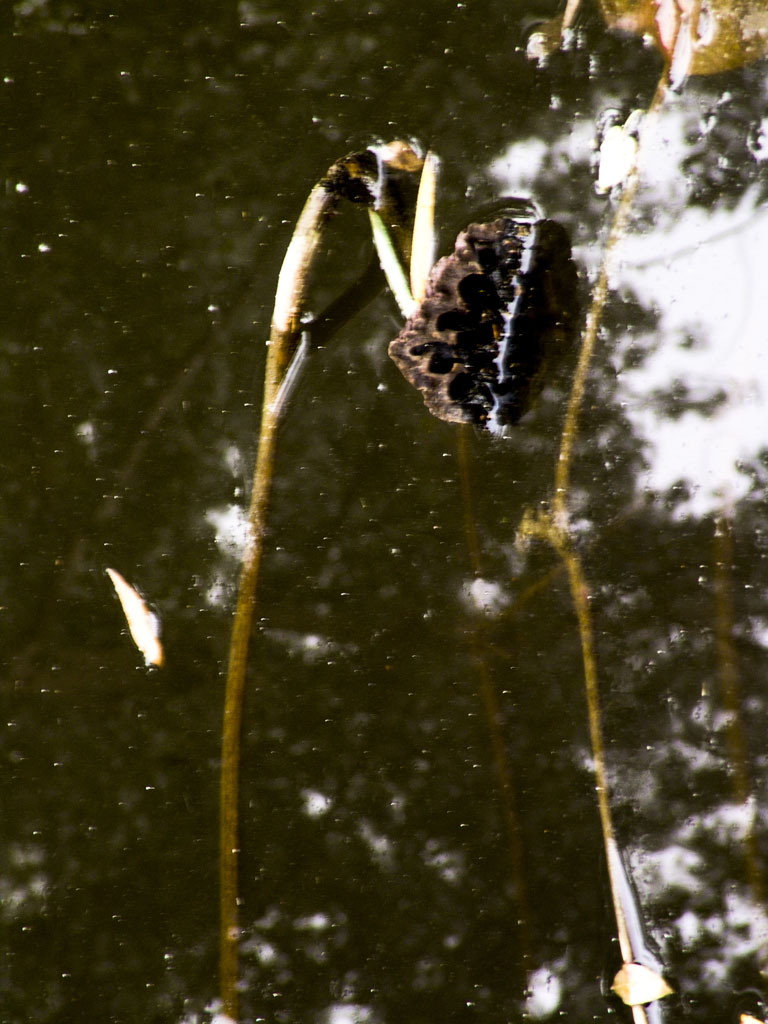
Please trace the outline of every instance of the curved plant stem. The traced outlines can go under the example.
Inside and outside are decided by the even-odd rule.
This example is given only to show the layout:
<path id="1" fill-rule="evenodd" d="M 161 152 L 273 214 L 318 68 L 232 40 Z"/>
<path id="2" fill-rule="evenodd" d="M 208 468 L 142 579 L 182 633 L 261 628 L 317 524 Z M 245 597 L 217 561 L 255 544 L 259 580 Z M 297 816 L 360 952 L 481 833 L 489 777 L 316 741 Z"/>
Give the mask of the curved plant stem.
<path id="1" fill-rule="evenodd" d="M 570 395 L 563 428 L 561 444 L 555 471 L 555 491 L 553 501 L 553 510 L 558 521 L 565 522 L 567 514 L 567 501 L 574 442 L 578 432 L 579 418 L 589 371 L 608 293 L 612 255 L 616 245 L 623 236 L 628 222 L 637 188 L 637 173 L 634 167 L 620 200 L 612 226 L 598 278 L 594 288 L 593 295 L 584 330 L 579 358 Z"/>
<path id="2" fill-rule="evenodd" d="M 243 557 L 230 644 L 223 717 L 220 792 L 220 985 L 223 1010 L 233 1020 L 238 1020 L 238 832 L 239 771 L 244 691 L 249 642 L 256 602 L 256 593 L 275 458 L 277 432 L 284 403 L 276 400 L 298 344 L 308 276 L 316 255 L 323 227 L 338 201 L 339 194 L 333 188 L 335 164 L 326 177 L 313 188 L 301 214 L 284 259 L 278 280 L 268 348 L 261 422 L 248 518 L 246 547 Z"/>
<path id="3" fill-rule="evenodd" d="M 610 806 L 602 724 L 592 622 L 589 604 L 590 598 L 589 589 L 579 556 L 573 549 L 568 533 L 557 524 L 551 515 L 545 513 L 537 517 L 526 516 L 521 525 L 521 536 L 544 539 L 551 545 L 564 564 L 568 575 L 570 591 L 578 626 L 581 645 L 590 738 L 593 758 L 598 809 L 606 853 L 610 883 L 617 923 L 617 933 L 622 956 L 625 962 L 632 960 L 632 943 L 628 932 L 620 879 L 617 875 L 617 862 L 618 851 Z"/>
<path id="4" fill-rule="evenodd" d="M 238 1018 L 238 826 L 239 775 L 243 701 L 249 640 L 255 605 L 256 587 L 263 546 L 264 531 L 273 470 L 278 420 L 265 396 L 256 466 L 249 515 L 248 540 L 242 566 L 237 602 L 231 638 L 223 720 L 220 789 L 220 984 L 224 1012 L 234 1021 Z"/>
<path id="5" fill-rule="evenodd" d="M 586 386 L 609 289 L 609 281 L 616 246 L 626 232 L 638 186 L 638 162 L 637 155 L 622 192 L 606 244 L 602 262 L 584 329 L 579 357 L 565 418 L 555 473 L 555 488 L 551 509 L 536 516 L 526 514 L 520 528 L 521 537 L 531 536 L 546 540 L 553 548 L 565 566 L 568 574 L 570 594 L 577 620 L 581 644 L 590 737 L 593 756 L 597 800 L 621 955 L 625 963 L 635 961 L 643 945 L 641 927 L 616 841 L 610 804 L 589 591 L 581 560 L 573 545 L 568 512 L 571 466 Z M 664 99 L 668 84 L 668 68 L 665 68 L 646 114 L 645 127 Z M 645 1024 L 647 1017 L 642 1006 L 632 1006 L 635 1024 Z"/>
<path id="6" fill-rule="evenodd" d="M 342 197 L 386 209 L 390 198 L 386 191 L 383 170 L 407 173 L 421 168 L 421 160 L 406 143 L 395 143 L 349 156 L 337 161 L 311 191 L 300 216 L 284 258 L 278 281 L 270 332 L 258 448 L 248 517 L 246 546 L 243 557 L 231 637 L 224 703 L 220 785 L 220 987 L 223 1012 L 235 1022 L 239 1014 L 238 983 L 239 920 L 238 916 L 239 778 L 244 692 L 249 643 L 256 603 L 257 585 L 263 549 L 270 492 L 273 479 L 278 428 L 285 411 L 291 383 L 307 346 L 299 346 L 309 276 L 319 251 L 323 229 Z"/>
<path id="7" fill-rule="evenodd" d="M 616 246 L 624 235 L 630 218 L 638 184 L 637 158 L 628 176 L 619 201 L 605 248 L 599 275 L 594 288 L 582 338 L 580 353 L 567 408 L 555 473 L 555 485 L 553 501 L 553 510 L 556 520 L 564 526 L 567 522 L 567 504 L 574 444 L 578 433 L 579 420 L 588 376 L 608 294 L 610 275 Z M 659 109 L 667 90 L 667 70 L 662 76 L 646 113 L 646 127 L 650 118 Z"/>

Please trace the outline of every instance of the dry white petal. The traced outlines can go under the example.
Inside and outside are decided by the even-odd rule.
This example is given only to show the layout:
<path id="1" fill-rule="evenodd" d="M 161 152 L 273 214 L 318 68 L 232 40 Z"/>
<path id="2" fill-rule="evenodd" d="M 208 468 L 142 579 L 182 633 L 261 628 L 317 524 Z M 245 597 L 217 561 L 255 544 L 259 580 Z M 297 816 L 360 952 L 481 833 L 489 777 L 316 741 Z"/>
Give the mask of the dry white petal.
<path id="1" fill-rule="evenodd" d="M 739 1024 L 765 1024 L 765 1022 L 758 1019 L 750 1014 L 746 1013 L 741 1013 L 739 1020 Z"/>
<path id="2" fill-rule="evenodd" d="M 630 962 L 623 965 L 614 978 L 612 989 L 622 1000 L 626 1005 L 633 1006 L 649 1003 L 669 995 L 673 993 L 673 989 L 669 986 L 662 976 L 653 970 L 640 964 Z"/>
<path id="3" fill-rule="evenodd" d="M 137 647 L 144 657 L 146 664 L 159 667 L 164 663 L 164 653 L 159 637 L 159 623 L 157 617 L 151 611 L 144 600 L 132 586 L 115 569 L 107 568 L 106 571 L 114 587 L 121 604 L 132 637 Z"/>

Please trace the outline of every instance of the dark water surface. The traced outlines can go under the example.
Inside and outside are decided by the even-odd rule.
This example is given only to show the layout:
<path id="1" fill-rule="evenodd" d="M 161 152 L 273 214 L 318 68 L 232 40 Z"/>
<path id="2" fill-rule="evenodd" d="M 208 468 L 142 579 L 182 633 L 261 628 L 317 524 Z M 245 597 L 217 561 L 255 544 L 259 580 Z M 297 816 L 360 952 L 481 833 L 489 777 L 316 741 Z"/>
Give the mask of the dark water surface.
<path id="1" fill-rule="evenodd" d="M 554 14 L 545 4 L 282 3 L 27 2 L 14 3 L 14 32 L 2 41 L 4 136 L 0 615 L 3 663 L 0 1022 L 209 1021 L 217 998 L 217 786 L 224 670 L 237 574 L 237 533 L 253 463 L 269 316 L 281 259 L 306 193 L 333 160 L 378 139 L 415 138 L 439 152 L 444 169 L 440 214 L 444 250 L 477 206 L 505 192 L 530 194 L 570 231 L 587 298 L 615 200 L 595 193 L 594 143 L 604 114 L 647 105 L 661 70 L 661 57 L 638 37 L 609 34 L 588 10 L 571 47 L 538 68 L 521 49 L 530 18 Z M 607 990 L 619 962 L 592 777 L 579 638 L 565 575 L 549 548 L 514 546 L 522 511 L 549 499 L 572 361 L 506 442 L 469 435 L 474 512 L 482 563 L 477 582 L 465 532 L 455 428 L 432 418 L 385 354 L 400 321 L 385 293 L 312 359 L 283 433 L 250 672 L 242 780 L 243 1014 L 246 1020 L 398 1023 L 632 1019 Z M 767 302 L 768 94 L 765 63 L 686 83 L 661 116 L 593 365 L 575 458 L 571 507 L 591 594 L 614 816 L 652 948 L 679 995 L 664 1005 L 664 1021 L 736 1022 L 744 998 L 756 1013 L 768 933 L 763 887 L 768 767 Z M 111 565 L 143 590 L 162 617 L 167 666 L 148 673 L 131 642 L 105 573 Z M 342 208 L 311 301 L 319 309 L 349 283 L 371 253 L 364 216 Z M 516 806 L 522 865 L 515 866 L 482 696 L 483 671 L 495 690 Z"/>

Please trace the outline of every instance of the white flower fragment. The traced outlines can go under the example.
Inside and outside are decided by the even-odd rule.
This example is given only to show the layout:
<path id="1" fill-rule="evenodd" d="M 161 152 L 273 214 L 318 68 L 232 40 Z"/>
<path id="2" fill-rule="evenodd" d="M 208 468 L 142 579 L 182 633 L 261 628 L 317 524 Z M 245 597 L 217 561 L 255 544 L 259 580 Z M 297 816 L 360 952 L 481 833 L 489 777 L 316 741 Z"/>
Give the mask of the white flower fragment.
<path id="1" fill-rule="evenodd" d="M 623 125 L 613 125 L 605 131 L 600 148 L 598 176 L 596 191 L 601 194 L 608 192 L 614 187 L 625 182 L 635 165 L 638 151 L 638 140 L 635 133 L 639 120 L 635 111 Z"/>
<path id="2" fill-rule="evenodd" d="M 164 662 L 164 653 L 159 637 L 159 620 L 136 590 L 115 569 L 107 568 L 106 572 L 114 587 L 124 613 L 132 639 L 143 656 L 148 666 L 161 667 Z"/>
<path id="3" fill-rule="evenodd" d="M 626 1005 L 633 1006 L 649 1003 L 672 994 L 673 990 L 659 973 L 640 964 L 630 962 L 624 964 L 615 976 L 612 989 L 622 1000 Z"/>

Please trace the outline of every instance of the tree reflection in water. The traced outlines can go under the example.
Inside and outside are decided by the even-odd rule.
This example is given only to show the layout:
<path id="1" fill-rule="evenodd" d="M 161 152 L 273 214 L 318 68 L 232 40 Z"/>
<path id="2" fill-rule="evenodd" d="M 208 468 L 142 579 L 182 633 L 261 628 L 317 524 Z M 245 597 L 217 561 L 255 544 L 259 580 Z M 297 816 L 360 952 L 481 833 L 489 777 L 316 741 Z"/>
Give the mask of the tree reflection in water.
<path id="1" fill-rule="evenodd" d="M 593 141 L 602 112 L 645 105 L 660 74 L 658 54 L 584 16 L 570 48 L 539 68 L 526 61 L 517 13 L 483 1 L 447 12 L 390 1 L 365 11 L 323 1 L 299 12 L 244 3 L 201 12 L 177 5 L 86 13 L 53 3 L 17 6 L 7 72 L 10 153 L 5 196 L 7 307 L 3 336 L 3 648 L 8 654 L 3 889 L 3 1015 L 8 1021 L 204 1020 L 216 991 L 215 807 L 221 688 L 211 677 L 225 654 L 237 561 L 217 545 L 211 515 L 243 502 L 274 280 L 294 218 L 320 166 L 374 137 L 419 136 L 445 158 L 444 245 L 484 200 L 528 184 L 547 216 L 566 224 L 588 279 L 612 198 L 594 195 Z M 568 378 L 565 369 L 504 446 L 473 439 L 469 455 L 483 580 L 506 597 L 478 618 L 464 596 L 475 580 L 461 521 L 458 466 L 450 426 L 432 421 L 385 357 L 394 315 L 384 298 L 356 319 L 312 364 L 285 431 L 250 684 L 243 779 L 244 1016 L 294 1020 L 482 1018 L 608 1018 L 598 984 L 617 968 L 592 788 L 576 628 L 564 577 L 546 547 L 514 548 L 521 511 L 549 496 Z M 757 340 L 765 300 L 757 263 L 766 195 L 764 63 L 688 83 L 667 112 L 615 278 L 590 378 L 574 465 L 572 515 L 591 591 L 613 808 L 650 933 L 680 994 L 673 1019 L 736 1021 L 742 994 L 761 987 L 758 952 L 767 928 L 750 846 L 765 849 L 766 451 L 760 419 L 765 381 Z M 495 685 L 517 799 L 531 918 L 532 961 L 522 963 L 503 823 L 475 681 L 477 625 Z M 126 637 L 102 569 L 120 564 L 162 611 L 168 667 L 147 679 Z M 316 306 L 340 292 L 366 243 L 362 225 L 343 212 L 334 228 Z M 538 984 L 526 1004 L 520 981 L 532 967 Z M 512 165 L 499 186 L 499 160 Z"/>

